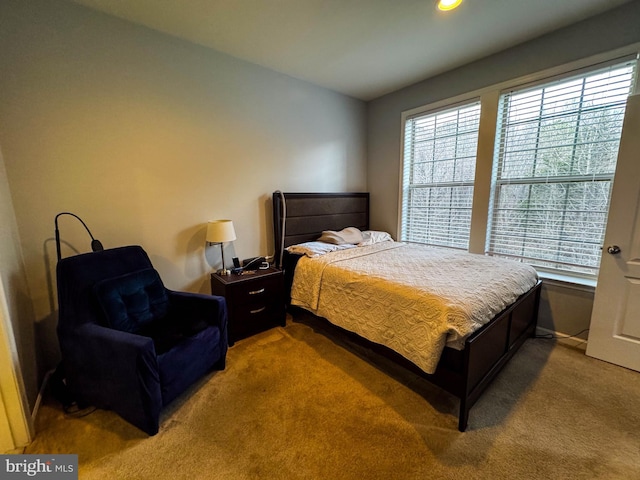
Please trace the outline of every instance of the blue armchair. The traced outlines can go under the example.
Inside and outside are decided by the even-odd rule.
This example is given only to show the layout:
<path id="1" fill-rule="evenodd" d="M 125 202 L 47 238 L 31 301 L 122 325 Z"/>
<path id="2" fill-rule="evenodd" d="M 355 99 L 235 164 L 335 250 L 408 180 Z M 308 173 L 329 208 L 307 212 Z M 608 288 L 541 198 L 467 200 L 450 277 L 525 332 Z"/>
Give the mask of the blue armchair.
<path id="1" fill-rule="evenodd" d="M 144 250 L 138 246 L 128 246 L 63 258 L 57 264 L 57 281 L 59 308 L 58 335 L 62 357 L 62 366 L 70 394 L 78 403 L 113 410 L 126 420 L 150 435 L 158 433 L 160 411 L 194 382 L 210 370 L 224 370 L 227 348 L 227 308 L 223 297 L 174 291 L 166 289 Z"/>

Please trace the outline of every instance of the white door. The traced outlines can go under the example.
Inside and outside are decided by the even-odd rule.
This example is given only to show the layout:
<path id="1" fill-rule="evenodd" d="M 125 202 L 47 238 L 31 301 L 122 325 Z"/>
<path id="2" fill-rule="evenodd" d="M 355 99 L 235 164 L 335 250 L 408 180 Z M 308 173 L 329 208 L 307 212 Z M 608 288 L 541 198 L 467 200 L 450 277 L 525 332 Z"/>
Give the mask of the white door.
<path id="1" fill-rule="evenodd" d="M 586 354 L 640 372 L 640 94 L 629 97 L 623 127 L 603 252 L 595 298 Z"/>

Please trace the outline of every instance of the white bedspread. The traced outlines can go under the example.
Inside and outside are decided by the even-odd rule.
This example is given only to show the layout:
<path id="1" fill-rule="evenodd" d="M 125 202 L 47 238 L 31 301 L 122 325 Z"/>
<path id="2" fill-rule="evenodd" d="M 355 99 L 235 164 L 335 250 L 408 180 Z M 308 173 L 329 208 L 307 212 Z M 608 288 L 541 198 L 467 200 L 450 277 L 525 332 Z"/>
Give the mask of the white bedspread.
<path id="1" fill-rule="evenodd" d="M 317 258 L 302 257 L 296 267 L 291 295 L 293 304 L 304 308 L 347 330 L 352 331 L 369 340 L 386 346 L 410 360 L 427 373 L 434 372 L 445 344 L 459 349 L 463 348 L 465 337 L 487 322 L 536 284 L 537 272 L 530 266 L 514 261 L 449 250 L 396 242 L 383 242 L 378 244 L 329 253 Z"/>

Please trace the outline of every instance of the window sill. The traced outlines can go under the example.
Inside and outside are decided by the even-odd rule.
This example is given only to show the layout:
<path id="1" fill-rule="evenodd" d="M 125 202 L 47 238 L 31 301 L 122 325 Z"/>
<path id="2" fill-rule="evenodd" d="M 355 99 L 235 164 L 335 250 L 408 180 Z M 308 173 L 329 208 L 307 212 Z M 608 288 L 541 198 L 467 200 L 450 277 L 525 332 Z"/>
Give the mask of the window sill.
<path id="1" fill-rule="evenodd" d="M 594 292 L 597 285 L 597 280 L 593 279 L 570 276 L 568 275 L 543 271 L 538 271 L 539 278 L 543 280 L 543 283 L 565 287 L 588 292 Z"/>

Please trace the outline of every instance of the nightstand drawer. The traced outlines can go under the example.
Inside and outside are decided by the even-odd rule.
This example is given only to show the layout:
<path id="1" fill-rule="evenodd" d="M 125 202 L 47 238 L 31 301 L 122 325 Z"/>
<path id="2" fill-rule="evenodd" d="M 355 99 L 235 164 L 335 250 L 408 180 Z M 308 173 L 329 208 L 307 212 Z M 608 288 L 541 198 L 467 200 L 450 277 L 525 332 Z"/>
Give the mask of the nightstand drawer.
<path id="1" fill-rule="evenodd" d="M 281 280 L 278 276 L 273 277 L 256 278 L 245 282 L 241 288 L 231 288 L 229 302 L 240 305 L 248 303 L 263 303 L 275 295 L 279 295 L 282 291 Z"/>
<path id="2" fill-rule="evenodd" d="M 231 314 L 235 321 L 233 328 L 234 338 L 243 338 L 254 333 L 270 328 L 274 326 L 274 320 L 278 318 L 281 313 L 278 304 L 273 301 L 268 303 L 255 303 L 243 305 L 233 309 L 233 313 Z M 277 324 L 280 322 L 275 322 Z"/>

